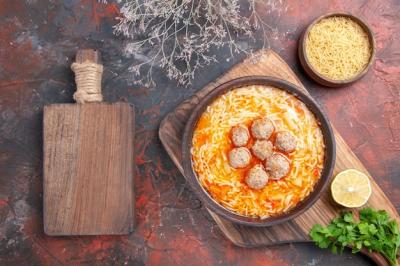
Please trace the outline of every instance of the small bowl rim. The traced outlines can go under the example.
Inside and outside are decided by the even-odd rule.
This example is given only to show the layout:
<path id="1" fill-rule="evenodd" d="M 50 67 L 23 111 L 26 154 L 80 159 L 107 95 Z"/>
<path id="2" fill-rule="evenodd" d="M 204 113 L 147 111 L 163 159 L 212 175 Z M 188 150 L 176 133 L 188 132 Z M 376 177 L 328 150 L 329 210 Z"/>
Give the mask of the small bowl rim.
<path id="1" fill-rule="evenodd" d="M 322 15 L 313 20 L 306 28 L 303 33 L 301 37 L 298 52 L 299 52 L 300 62 L 303 67 L 312 79 L 321 84 L 332 87 L 338 87 L 347 85 L 351 84 L 360 79 L 367 73 L 374 61 L 376 52 L 376 46 L 374 34 L 371 28 L 367 22 L 363 19 L 349 12 L 339 11 L 331 12 Z M 309 61 L 306 51 L 306 40 L 309 33 L 311 29 L 315 24 L 324 19 L 337 16 L 347 17 L 353 20 L 359 24 L 363 28 L 367 34 L 371 47 L 371 55 L 368 63 L 366 67 L 360 73 L 353 77 L 349 79 L 341 80 L 335 80 L 324 76 L 315 69 Z"/>
<path id="2" fill-rule="evenodd" d="M 336 153 L 335 137 L 328 119 L 322 110 L 313 98 L 304 92 L 297 86 L 287 81 L 272 77 L 266 76 L 248 76 L 231 80 L 220 85 L 200 99 L 193 110 L 184 128 L 182 146 L 182 160 L 184 173 L 189 184 L 196 194 L 205 205 L 209 209 L 226 219 L 236 223 L 250 226 L 265 227 L 282 223 L 293 219 L 307 210 L 317 201 L 328 186 L 335 165 Z M 237 214 L 224 207 L 215 200 L 201 185 L 193 168 L 193 162 L 191 153 L 193 133 L 198 120 L 208 106 L 221 95 L 231 90 L 250 85 L 260 85 L 277 87 L 295 96 L 308 107 L 317 119 L 324 137 L 325 150 L 324 167 L 320 178 L 314 187 L 312 192 L 292 209 L 280 215 L 274 216 L 264 219 L 249 217 Z"/>

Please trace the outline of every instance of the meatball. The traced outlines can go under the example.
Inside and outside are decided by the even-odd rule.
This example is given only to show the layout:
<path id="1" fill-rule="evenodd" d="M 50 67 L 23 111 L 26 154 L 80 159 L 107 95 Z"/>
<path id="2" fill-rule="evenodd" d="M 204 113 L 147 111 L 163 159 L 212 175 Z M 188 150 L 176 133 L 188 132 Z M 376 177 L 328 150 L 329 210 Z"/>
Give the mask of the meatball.
<path id="1" fill-rule="evenodd" d="M 272 134 L 274 131 L 274 126 L 271 120 L 267 118 L 262 118 L 254 120 L 251 126 L 251 132 L 253 136 L 257 139 L 269 139 Z"/>
<path id="2" fill-rule="evenodd" d="M 273 152 L 273 145 L 270 141 L 266 140 L 256 140 L 254 144 L 251 149 L 254 155 L 255 156 L 259 159 L 262 160 L 264 160 L 271 156 Z"/>
<path id="3" fill-rule="evenodd" d="M 230 151 L 229 154 L 229 164 L 234 168 L 243 168 L 245 167 L 250 163 L 251 155 L 250 151 L 247 148 L 243 147 L 238 147 L 240 148 L 235 148 Z"/>
<path id="4" fill-rule="evenodd" d="M 278 153 L 274 153 L 266 162 L 265 166 L 272 179 L 276 180 L 280 179 L 288 174 L 290 170 L 290 163 L 288 159 L 283 155 Z"/>
<path id="5" fill-rule="evenodd" d="M 245 146 L 248 142 L 250 137 L 247 127 L 246 127 L 242 125 L 238 125 L 234 127 L 233 127 L 231 131 L 231 137 L 233 144 L 237 147 Z"/>
<path id="6" fill-rule="evenodd" d="M 288 152 L 287 153 L 294 151 L 296 148 L 297 141 L 295 137 L 288 131 L 281 131 L 276 134 L 275 144 L 278 149 L 284 152 Z"/>
<path id="7" fill-rule="evenodd" d="M 245 180 L 246 184 L 251 188 L 256 189 L 261 189 L 265 187 L 267 183 L 269 178 L 268 174 L 264 169 L 264 167 L 260 164 L 253 166 L 249 171 L 248 174 Z"/>

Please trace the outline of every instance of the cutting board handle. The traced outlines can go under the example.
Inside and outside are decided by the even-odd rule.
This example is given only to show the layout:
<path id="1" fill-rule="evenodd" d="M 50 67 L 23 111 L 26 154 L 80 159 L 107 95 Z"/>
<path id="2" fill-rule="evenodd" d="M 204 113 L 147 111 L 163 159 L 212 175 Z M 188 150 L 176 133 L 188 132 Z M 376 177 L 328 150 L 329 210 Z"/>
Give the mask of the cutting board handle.
<path id="1" fill-rule="evenodd" d="M 73 96 L 73 97 L 76 102 L 81 104 L 91 102 L 101 102 L 103 99 L 101 91 L 101 82 L 103 70 L 103 67 L 101 63 L 101 56 L 99 51 L 92 49 L 82 49 L 77 51 L 75 62 L 71 66 L 71 68 L 75 74 L 75 80 L 77 87 L 77 89 Z"/>

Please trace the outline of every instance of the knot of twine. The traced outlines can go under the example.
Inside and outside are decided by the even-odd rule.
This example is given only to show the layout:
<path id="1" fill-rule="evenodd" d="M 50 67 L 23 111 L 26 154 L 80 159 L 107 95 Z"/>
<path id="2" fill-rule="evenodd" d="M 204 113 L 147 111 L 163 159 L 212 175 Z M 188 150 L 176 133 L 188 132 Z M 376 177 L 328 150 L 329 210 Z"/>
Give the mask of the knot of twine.
<path id="1" fill-rule="evenodd" d="M 71 66 L 71 68 L 75 74 L 75 81 L 77 86 L 77 90 L 73 96 L 74 100 L 78 103 L 95 102 L 101 102 L 103 98 L 101 92 L 101 79 L 103 70 L 103 66 L 99 64 L 88 62 L 80 63 L 74 62 Z"/>

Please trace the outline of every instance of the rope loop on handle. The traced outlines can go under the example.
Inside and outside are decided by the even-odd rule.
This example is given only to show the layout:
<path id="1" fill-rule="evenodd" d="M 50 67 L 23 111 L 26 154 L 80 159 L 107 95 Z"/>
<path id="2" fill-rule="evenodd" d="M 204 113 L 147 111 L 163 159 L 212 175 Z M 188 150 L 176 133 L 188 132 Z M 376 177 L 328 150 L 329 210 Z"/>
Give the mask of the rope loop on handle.
<path id="1" fill-rule="evenodd" d="M 75 73 L 75 81 L 77 86 L 77 90 L 73 96 L 74 100 L 78 103 L 97 102 L 101 102 L 103 99 L 101 91 L 101 79 L 103 71 L 103 67 L 102 65 L 90 62 L 86 62 L 80 63 L 74 62 L 71 66 L 72 71 Z"/>

